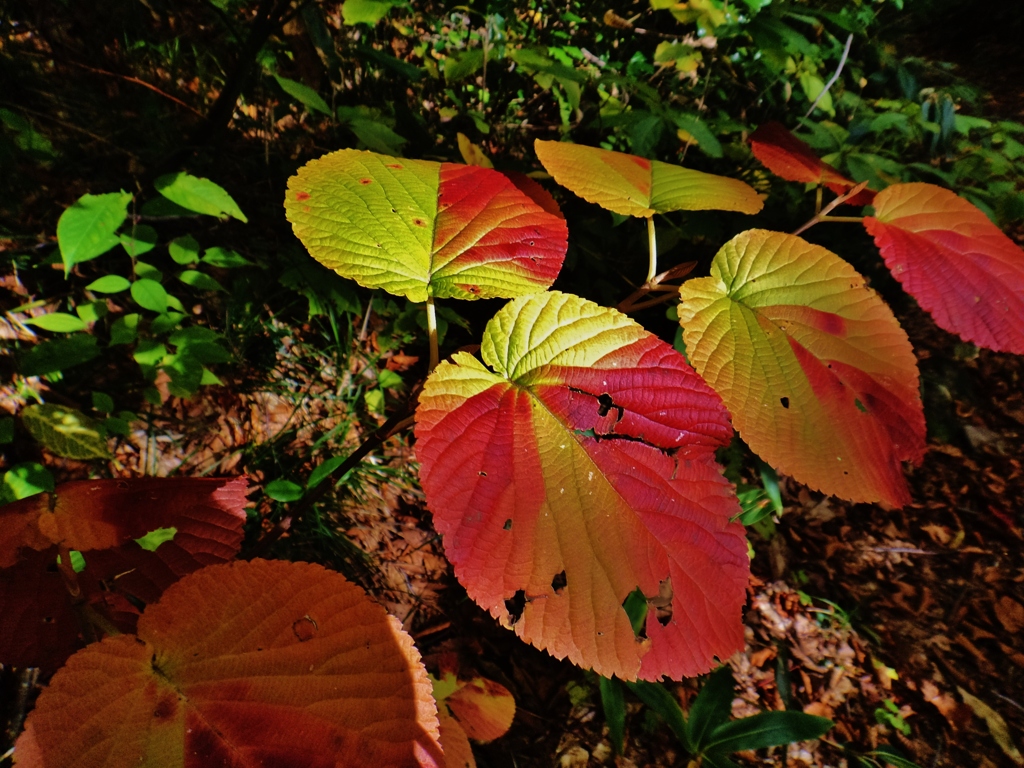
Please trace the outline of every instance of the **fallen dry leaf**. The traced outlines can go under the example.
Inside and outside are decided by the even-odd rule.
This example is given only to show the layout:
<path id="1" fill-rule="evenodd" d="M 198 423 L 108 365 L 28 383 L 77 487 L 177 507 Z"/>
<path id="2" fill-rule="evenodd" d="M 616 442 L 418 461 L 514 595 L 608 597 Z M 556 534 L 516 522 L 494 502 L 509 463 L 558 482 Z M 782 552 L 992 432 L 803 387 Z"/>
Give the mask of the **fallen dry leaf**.
<path id="1" fill-rule="evenodd" d="M 1011 738 L 1007 724 L 1001 715 L 979 699 L 975 697 L 958 685 L 958 690 L 967 705 L 981 718 L 985 721 L 993 738 L 1003 751 L 1015 762 L 1019 765 L 1024 765 L 1024 757 L 1014 744 Z"/>
<path id="2" fill-rule="evenodd" d="M 995 604 L 995 611 L 996 617 L 1006 630 L 1013 634 L 1021 632 L 1024 628 L 1024 606 L 1007 596 L 1002 596 Z"/>

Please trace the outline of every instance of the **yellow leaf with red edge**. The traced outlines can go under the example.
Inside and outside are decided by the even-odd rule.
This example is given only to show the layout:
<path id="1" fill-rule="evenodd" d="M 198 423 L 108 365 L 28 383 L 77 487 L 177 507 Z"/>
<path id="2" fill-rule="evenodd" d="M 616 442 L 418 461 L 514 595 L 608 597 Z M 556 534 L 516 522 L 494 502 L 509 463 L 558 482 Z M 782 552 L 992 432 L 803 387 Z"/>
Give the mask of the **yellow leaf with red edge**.
<path id="1" fill-rule="evenodd" d="M 739 180 L 710 174 L 628 154 L 576 144 L 538 139 L 535 143 L 535 151 L 543 166 L 560 184 L 586 200 L 619 214 L 641 217 L 678 210 L 725 210 L 753 214 L 761 210 L 764 204 L 753 188 Z"/>
<path id="2" fill-rule="evenodd" d="M 924 450 L 925 426 L 918 386 L 918 373 L 911 345 L 889 308 L 850 265 L 825 249 L 788 234 L 753 229 L 730 240 L 714 257 L 710 277 L 690 280 L 681 286 L 678 312 L 690 361 L 730 408 L 734 425 L 750 447 L 769 463 L 808 486 L 852 501 L 883 501 L 900 507 L 911 500 L 902 471 L 902 461 L 920 462 Z"/>
<path id="3" fill-rule="evenodd" d="M 952 192 L 930 184 L 894 184 L 878 194 L 873 203 L 876 215 L 864 219 L 864 226 L 873 237 L 889 269 L 902 285 L 935 320 L 940 327 L 978 345 L 999 351 L 1024 354 L 1024 252 L 977 208 Z"/>
<path id="4" fill-rule="evenodd" d="M 139 620 L 137 634 L 109 637 L 76 653 L 42 693 L 15 747 L 18 768 L 135 768 L 205 768 L 216 765 L 315 768 L 399 766 L 437 768 L 442 762 L 436 713 L 429 680 L 412 641 L 397 621 L 342 576 L 313 564 L 258 560 L 207 567 L 176 582 Z"/>
<path id="5" fill-rule="evenodd" d="M 564 218 L 545 210 L 501 173 L 482 167 L 395 158 L 364 151 L 340 150 L 307 163 L 289 180 L 284 209 L 295 233 L 317 261 L 366 287 L 378 288 L 420 303 L 429 297 L 470 299 L 518 296 L 543 291 L 551 285 L 560 270 L 567 247 L 567 230 Z"/>
<path id="6" fill-rule="evenodd" d="M 572 295 L 550 292 L 511 301 L 487 324 L 481 349 L 482 362 L 462 351 L 433 371 L 420 397 L 416 417 L 417 452 L 423 489 L 446 551 L 469 595 L 527 642 L 605 675 L 652 680 L 700 674 L 742 646 L 741 612 L 749 565 L 742 526 L 729 521 L 740 512 L 737 500 L 714 457 L 715 449 L 731 440 L 732 432 L 720 401 L 677 352 L 624 315 Z M 622 602 L 637 588 L 651 600 L 670 593 L 666 613 L 650 611 L 641 637 L 636 636 Z"/>

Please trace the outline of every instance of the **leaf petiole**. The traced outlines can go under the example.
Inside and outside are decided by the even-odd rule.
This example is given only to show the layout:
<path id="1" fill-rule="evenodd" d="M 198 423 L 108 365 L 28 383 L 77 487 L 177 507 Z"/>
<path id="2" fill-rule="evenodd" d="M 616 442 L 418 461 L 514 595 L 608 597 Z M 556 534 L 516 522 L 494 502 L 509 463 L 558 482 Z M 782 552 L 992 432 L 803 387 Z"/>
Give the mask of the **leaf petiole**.
<path id="1" fill-rule="evenodd" d="M 429 371 L 433 371 L 437 366 L 439 362 L 438 336 L 436 310 L 433 296 L 429 296 L 426 303 L 427 323 L 430 350 Z"/>
<path id="2" fill-rule="evenodd" d="M 645 284 L 651 284 L 657 272 L 657 253 L 656 234 L 653 215 L 646 218 L 647 222 L 649 249 L 649 266 L 647 275 L 645 280 Z"/>

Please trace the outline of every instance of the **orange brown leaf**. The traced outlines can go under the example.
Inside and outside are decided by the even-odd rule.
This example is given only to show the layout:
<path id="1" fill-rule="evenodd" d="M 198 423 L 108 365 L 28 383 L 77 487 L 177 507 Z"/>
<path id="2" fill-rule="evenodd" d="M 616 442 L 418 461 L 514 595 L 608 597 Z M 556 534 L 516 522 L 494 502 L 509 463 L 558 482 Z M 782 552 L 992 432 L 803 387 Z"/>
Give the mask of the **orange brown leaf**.
<path id="1" fill-rule="evenodd" d="M 436 714 L 430 684 L 411 639 L 387 613 L 342 576 L 313 564 L 255 560 L 208 567 L 177 582 L 139 619 L 137 636 L 112 636 L 75 654 L 41 695 L 15 747 L 19 768 L 74 765 L 78 768 L 253 766 L 320 768 L 383 766 L 436 768 L 442 765 Z"/>

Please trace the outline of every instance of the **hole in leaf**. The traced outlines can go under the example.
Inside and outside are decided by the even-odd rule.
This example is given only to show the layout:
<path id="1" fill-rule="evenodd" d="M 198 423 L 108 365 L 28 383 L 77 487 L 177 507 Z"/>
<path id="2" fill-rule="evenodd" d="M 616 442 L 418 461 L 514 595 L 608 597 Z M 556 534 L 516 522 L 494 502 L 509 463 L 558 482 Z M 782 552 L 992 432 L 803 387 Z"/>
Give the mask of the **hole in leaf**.
<path id="1" fill-rule="evenodd" d="M 859 411 L 866 413 L 867 409 L 865 405 L 859 399 L 855 399 L 855 405 Z"/>
<path id="2" fill-rule="evenodd" d="M 509 615 L 510 623 L 515 624 L 522 616 L 526 603 L 525 590 L 519 589 L 511 598 L 504 601 L 506 609 Z"/>
<path id="3" fill-rule="evenodd" d="M 598 414 L 601 417 L 605 417 L 615 404 L 611 396 L 607 393 L 603 393 L 597 397 L 599 405 Z"/>
<path id="4" fill-rule="evenodd" d="M 783 408 L 788 409 L 789 407 L 789 398 L 787 397 L 783 397 L 779 400 Z"/>
<path id="5" fill-rule="evenodd" d="M 487 473 L 484 471 L 482 470 L 478 472 L 478 475 L 482 477 L 487 477 Z"/>
<path id="6" fill-rule="evenodd" d="M 563 570 L 554 576 L 551 583 L 552 590 L 557 594 L 561 594 L 564 589 L 567 585 L 567 579 L 565 570 Z"/>
<path id="7" fill-rule="evenodd" d="M 43 623 L 50 624 L 54 623 L 55 620 L 54 617 L 48 616 L 44 617 L 43 618 Z"/>
<path id="8" fill-rule="evenodd" d="M 512 528 L 512 519 L 510 518 L 505 521 L 503 528 L 505 530 L 511 530 Z"/>
<path id="9" fill-rule="evenodd" d="M 637 639 L 646 639 L 646 618 L 648 610 L 648 604 L 647 599 L 640 588 L 638 587 L 627 596 L 622 605 L 630 621 L 632 628 Z"/>
<path id="10" fill-rule="evenodd" d="M 671 622 L 673 611 L 672 605 L 673 591 L 670 578 L 660 581 L 658 595 L 648 601 L 655 610 L 657 620 L 662 626 L 666 626 Z"/>

